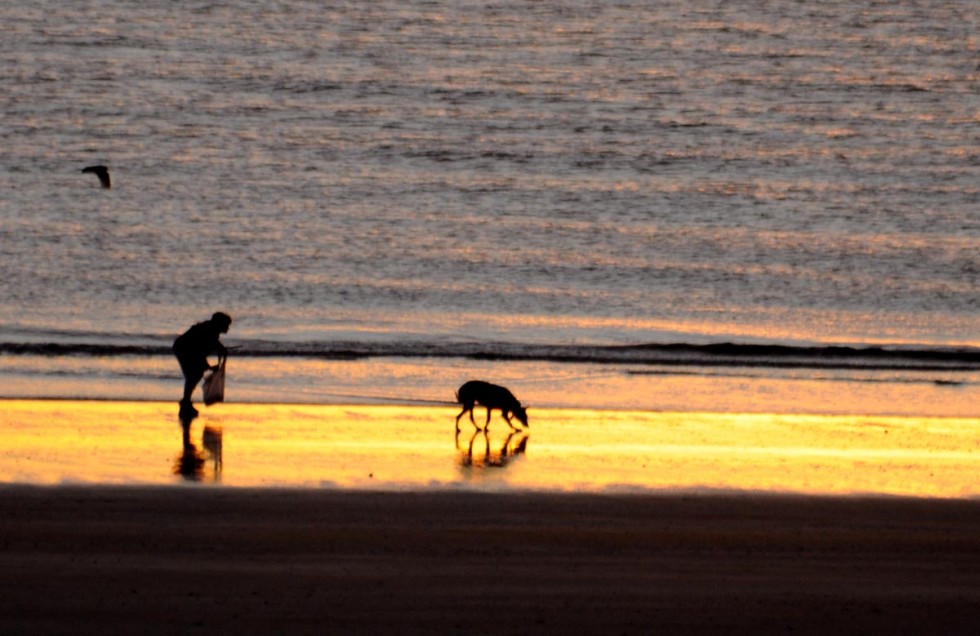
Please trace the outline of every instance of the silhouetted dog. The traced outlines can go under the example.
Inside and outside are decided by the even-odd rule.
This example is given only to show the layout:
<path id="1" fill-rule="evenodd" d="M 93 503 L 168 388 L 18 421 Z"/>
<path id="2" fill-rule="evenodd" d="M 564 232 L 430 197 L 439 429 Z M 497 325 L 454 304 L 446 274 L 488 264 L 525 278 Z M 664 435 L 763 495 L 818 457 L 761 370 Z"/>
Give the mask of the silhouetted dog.
<path id="1" fill-rule="evenodd" d="M 509 390 L 500 386 L 481 381 L 470 381 L 463 384 L 456 393 L 456 400 L 463 405 L 463 409 L 456 419 L 456 427 L 459 431 L 459 420 L 468 410 L 472 424 L 477 427 L 474 417 L 473 410 L 476 403 L 485 406 L 487 410 L 487 420 L 485 428 L 489 425 L 492 409 L 499 409 L 507 422 L 512 428 L 517 429 L 512 423 L 510 418 L 511 414 L 522 423 L 525 427 L 529 427 L 526 410 Z"/>

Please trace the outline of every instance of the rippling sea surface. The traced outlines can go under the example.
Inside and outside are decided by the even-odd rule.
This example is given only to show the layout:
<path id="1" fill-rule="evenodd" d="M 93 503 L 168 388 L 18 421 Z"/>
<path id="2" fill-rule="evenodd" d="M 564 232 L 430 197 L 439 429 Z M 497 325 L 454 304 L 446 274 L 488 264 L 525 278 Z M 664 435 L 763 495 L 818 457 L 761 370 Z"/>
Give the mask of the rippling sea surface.
<path id="1" fill-rule="evenodd" d="M 831 367 L 836 378 L 870 368 L 861 381 L 890 382 L 912 365 L 917 382 L 976 387 L 980 379 L 980 17 L 976 1 L 720 2 L 444 2 L 417 0 L 365 2 L 64 2 L 29 0 L 0 8 L 0 366 L 10 395 L 112 394 L 106 387 L 126 378 L 179 385 L 167 348 L 174 335 L 220 308 L 236 318 L 226 342 L 240 347 L 239 380 L 246 398 L 273 399 L 261 386 L 290 387 L 294 399 L 323 401 L 326 395 L 297 386 L 294 377 L 317 378 L 312 359 L 439 357 L 462 361 L 508 359 L 548 367 L 569 360 L 594 362 L 638 382 L 709 367 L 787 369 Z M 668 345 L 696 346 L 726 342 L 751 346 L 679 359 Z M 114 183 L 105 191 L 82 167 L 107 164 Z M 91 391 L 58 382 L 95 376 L 105 381 Z M 333 369 L 332 382 L 366 390 L 347 371 Z M 845 345 L 859 353 L 838 365 L 832 345 Z M 554 378 L 536 366 L 520 373 L 528 381 Z M 303 359 L 280 373 L 275 365 L 294 356 Z"/>

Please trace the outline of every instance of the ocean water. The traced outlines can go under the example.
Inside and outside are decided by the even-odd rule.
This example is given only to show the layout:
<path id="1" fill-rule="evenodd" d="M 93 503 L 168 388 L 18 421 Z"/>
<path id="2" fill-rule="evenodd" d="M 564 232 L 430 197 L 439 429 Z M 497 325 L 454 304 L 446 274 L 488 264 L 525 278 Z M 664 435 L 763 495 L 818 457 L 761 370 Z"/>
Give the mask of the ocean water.
<path id="1" fill-rule="evenodd" d="M 169 398 L 180 389 L 168 342 L 191 324 L 221 309 L 236 318 L 228 337 L 240 400 L 452 400 L 452 389 L 472 374 L 514 382 L 549 404 L 640 408 L 746 408 L 740 401 L 713 403 L 711 386 L 698 396 L 658 397 L 664 378 L 722 378 L 728 392 L 769 382 L 789 410 L 798 389 L 863 394 L 897 383 L 923 390 L 913 411 L 965 415 L 980 386 L 980 13 L 975 0 L 875 2 L 483 1 L 273 2 L 135 2 L 27 0 L 0 8 L 0 395 Z M 83 166 L 109 165 L 114 185 L 105 191 Z M 719 351 L 698 346 L 735 343 Z"/>

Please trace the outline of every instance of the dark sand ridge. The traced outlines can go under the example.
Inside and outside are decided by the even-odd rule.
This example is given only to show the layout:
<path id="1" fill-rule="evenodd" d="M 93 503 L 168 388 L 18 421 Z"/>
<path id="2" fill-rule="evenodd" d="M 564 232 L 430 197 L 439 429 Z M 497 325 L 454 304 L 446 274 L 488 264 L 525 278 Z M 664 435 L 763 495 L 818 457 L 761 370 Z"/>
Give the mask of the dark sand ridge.
<path id="1" fill-rule="evenodd" d="M 668 633 L 962 633 L 977 629 L 980 585 L 980 501 L 883 498 L 788 497 L 773 495 L 630 496 L 272 490 L 182 487 L 6 487 L 0 490 L 0 633 L 178 633 L 185 631 L 244 633 L 567 633 L 571 634 Z"/>

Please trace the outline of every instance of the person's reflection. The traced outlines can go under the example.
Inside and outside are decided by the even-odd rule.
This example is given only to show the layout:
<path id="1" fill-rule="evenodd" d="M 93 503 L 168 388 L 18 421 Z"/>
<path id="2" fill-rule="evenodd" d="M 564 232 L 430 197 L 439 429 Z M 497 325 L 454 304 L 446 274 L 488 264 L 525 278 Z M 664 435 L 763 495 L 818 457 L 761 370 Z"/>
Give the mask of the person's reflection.
<path id="1" fill-rule="evenodd" d="M 202 436 L 202 444 L 209 460 L 213 461 L 213 473 L 216 481 L 218 479 L 223 468 L 223 430 L 220 428 L 205 426 Z"/>
<path id="2" fill-rule="evenodd" d="M 173 468 L 174 474 L 181 476 L 186 480 L 198 482 L 205 480 L 206 466 L 209 460 L 213 462 L 213 480 L 218 482 L 223 466 L 223 458 L 222 454 L 223 438 L 222 429 L 213 427 L 205 427 L 202 436 L 202 444 L 206 452 L 202 453 L 192 441 L 190 431 L 194 416 L 179 418 L 182 430 L 182 451 L 175 459 Z"/>
<path id="3" fill-rule="evenodd" d="M 466 468 L 501 468 L 506 466 L 512 459 L 525 453 L 527 448 L 529 437 L 527 430 L 512 430 L 498 446 L 488 432 L 484 429 L 474 430 L 466 445 L 461 444 L 461 436 L 458 430 L 456 434 L 456 444 L 459 466 Z"/>

